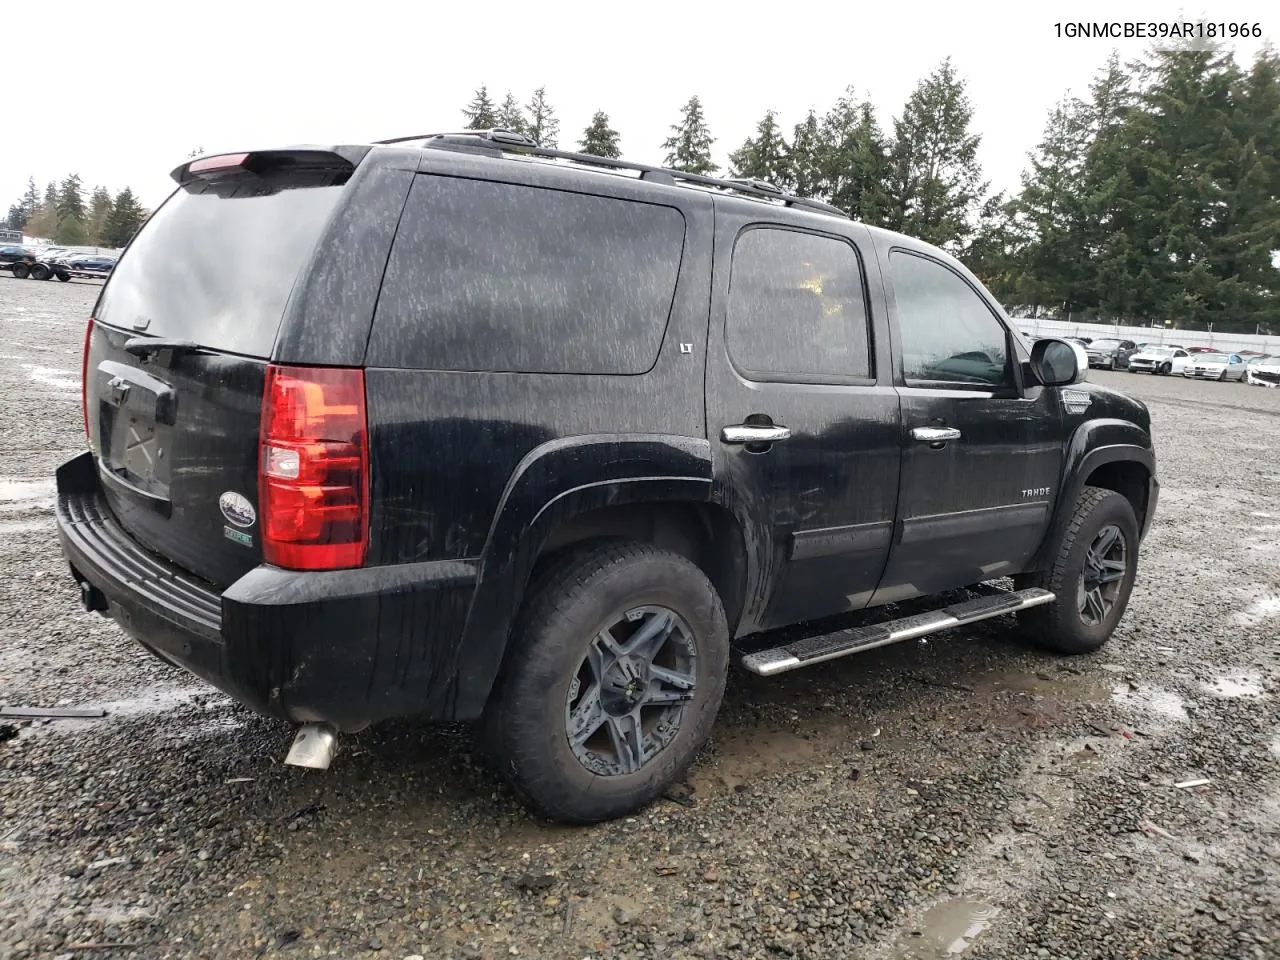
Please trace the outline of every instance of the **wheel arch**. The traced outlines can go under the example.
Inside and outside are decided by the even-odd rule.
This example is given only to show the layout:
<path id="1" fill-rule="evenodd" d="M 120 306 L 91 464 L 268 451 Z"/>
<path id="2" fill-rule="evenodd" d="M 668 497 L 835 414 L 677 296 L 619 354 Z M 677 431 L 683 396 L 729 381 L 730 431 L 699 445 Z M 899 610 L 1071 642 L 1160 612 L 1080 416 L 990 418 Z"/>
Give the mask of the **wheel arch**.
<path id="1" fill-rule="evenodd" d="M 1068 449 L 1061 488 L 1044 541 L 1028 570 L 1044 570 L 1053 558 L 1053 553 L 1081 493 L 1089 485 L 1111 490 L 1125 497 L 1133 507 L 1141 537 L 1148 532 L 1158 497 L 1154 455 L 1148 434 L 1130 420 L 1098 419 L 1082 425 L 1073 437 Z"/>
<path id="2" fill-rule="evenodd" d="M 507 654 L 512 628 L 532 577 L 550 560 L 576 547 L 605 539 L 630 538 L 668 548 L 698 564 L 719 591 L 731 624 L 743 607 L 746 589 L 746 549 L 742 531 L 730 511 L 711 501 L 711 447 L 704 439 L 675 437 L 606 437 L 573 437 L 550 442 L 534 450 L 519 464 L 504 492 L 481 559 L 478 580 L 458 654 L 454 716 L 459 719 L 475 718 L 483 711 Z M 606 469 L 610 479 L 595 479 Z"/>

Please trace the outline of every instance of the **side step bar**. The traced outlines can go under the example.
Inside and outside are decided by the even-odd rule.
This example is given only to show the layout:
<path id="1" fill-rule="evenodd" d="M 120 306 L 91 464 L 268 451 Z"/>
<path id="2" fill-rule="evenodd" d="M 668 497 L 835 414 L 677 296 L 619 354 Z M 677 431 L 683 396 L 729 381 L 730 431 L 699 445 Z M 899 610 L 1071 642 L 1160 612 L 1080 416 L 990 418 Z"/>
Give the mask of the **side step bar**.
<path id="1" fill-rule="evenodd" d="M 761 676 L 771 676 L 878 647 L 923 636 L 997 616 L 1046 604 L 1054 600 L 1053 592 L 1037 588 L 1016 591 L 1006 591 L 957 604 L 938 610 L 872 625 L 847 629 L 828 634 L 793 641 L 785 645 L 743 655 L 740 661 L 744 669 Z"/>

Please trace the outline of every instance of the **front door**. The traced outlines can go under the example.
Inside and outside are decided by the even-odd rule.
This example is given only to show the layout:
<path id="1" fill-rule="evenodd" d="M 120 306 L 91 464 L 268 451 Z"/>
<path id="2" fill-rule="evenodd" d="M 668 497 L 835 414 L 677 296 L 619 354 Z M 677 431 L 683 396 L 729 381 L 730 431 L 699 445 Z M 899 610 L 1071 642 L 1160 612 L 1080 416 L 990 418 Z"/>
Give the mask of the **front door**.
<path id="1" fill-rule="evenodd" d="M 1042 542 L 1056 497 L 1063 459 L 1061 412 L 1057 390 L 1023 385 L 1018 344 L 973 280 L 939 259 L 903 249 L 887 249 L 887 277 L 896 338 L 895 359 L 900 361 L 902 473 L 895 542 L 874 603 L 907 599 L 1021 572 Z"/>
<path id="2" fill-rule="evenodd" d="M 708 434 L 715 459 L 717 496 L 743 523 L 748 555 L 747 596 L 738 634 L 862 608 L 870 600 L 883 570 L 891 539 L 899 476 L 898 397 L 892 384 L 883 297 L 870 298 L 869 289 L 879 290 L 878 268 L 867 228 L 836 220 L 827 231 L 811 216 L 796 217 L 796 225 L 754 222 L 749 216 L 718 209 L 707 383 Z"/>

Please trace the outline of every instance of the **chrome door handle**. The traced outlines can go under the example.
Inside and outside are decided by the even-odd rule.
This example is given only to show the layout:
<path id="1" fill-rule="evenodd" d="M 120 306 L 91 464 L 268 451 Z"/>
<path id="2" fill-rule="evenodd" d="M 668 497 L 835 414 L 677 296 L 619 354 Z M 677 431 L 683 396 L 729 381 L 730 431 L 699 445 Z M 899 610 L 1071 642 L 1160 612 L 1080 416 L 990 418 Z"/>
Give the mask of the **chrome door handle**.
<path id="1" fill-rule="evenodd" d="M 723 442 L 736 444 L 757 443 L 770 443 L 788 439 L 791 435 L 789 428 L 777 425 L 767 426 L 740 424 L 723 427 L 721 435 Z"/>
<path id="2" fill-rule="evenodd" d="M 935 443 L 959 439 L 961 438 L 961 432 L 958 428 L 944 427 L 914 427 L 911 432 L 913 439 L 924 442 Z"/>

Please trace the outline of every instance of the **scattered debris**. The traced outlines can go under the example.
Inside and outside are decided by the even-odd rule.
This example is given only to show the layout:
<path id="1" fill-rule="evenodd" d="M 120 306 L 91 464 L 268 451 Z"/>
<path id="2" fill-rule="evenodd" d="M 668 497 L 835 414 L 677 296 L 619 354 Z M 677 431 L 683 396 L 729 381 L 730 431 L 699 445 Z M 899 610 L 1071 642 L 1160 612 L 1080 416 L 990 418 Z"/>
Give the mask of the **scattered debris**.
<path id="1" fill-rule="evenodd" d="M 677 868 L 668 864 L 663 863 L 655 865 L 654 870 L 656 875 L 665 877 L 674 875 L 678 872 Z"/>
<path id="2" fill-rule="evenodd" d="M 12 724 L 4 724 L 0 726 L 0 742 L 4 742 L 16 738 L 19 734 L 19 730 L 17 726 Z"/>
<path id="3" fill-rule="evenodd" d="M 571 901 L 565 904 L 562 932 L 562 936 L 568 938 L 571 932 L 574 918 L 574 905 Z"/>
<path id="4" fill-rule="evenodd" d="M 694 791 L 688 784 L 675 784 L 663 794 L 663 799 L 670 801 L 684 807 L 691 807 L 695 806 Z"/>
<path id="5" fill-rule="evenodd" d="M 100 869 L 111 866 L 123 864 L 128 862 L 128 858 L 121 856 L 114 857 L 100 860 L 94 862 L 89 865 L 90 869 Z"/>
<path id="6" fill-rule="evenodd" d="M 621 907 L 616 907 L 612 915 L 615 922 L 620 926 L 624 926 L 630 923 L 632 918 L 629 912 Z"/>
<path id="7" fill-rule="evenodd" d="M 254 782 L 255 778 L 249 777 L 237 777 L 228 779 L 224 782 L 227 784 L 237 784 L 241 783 Z"/>
<path id="8" fill-rule="evenodd" d="M 542 893 L 548 890 L 554 885 L 556 878 L 553 873 L 542 873 L 526 872 L 516 879 L 515 884 L 518 889 L 532 893 Z"/>
<path id="9" fill-rule="evenodd" d="M 79 718 L 90 719 L 106 717 L 106 711 L 101 708 L 54 707 L 50 708 L 14 706 L 0 706 L 0 717 L 43 719 Z M 126 944 L 124 947 L 111 947 L 111 949 L 128 948 Z"/>
<path id="10" fill-rule="evenodd" d="M 939 680 L 919 675 L 909 675 L 908 679 L 912 680 L 923 685 L 939 688 L 956 690 L 964 692 L 974 692 L 974 688 L 966 684 L 943 680 Z"/>
<path id="11" fill-rule="evenodd" d="M 1176 789 L 1191 789 L 1203 786 L 1210 785 L 1212 781 L 1208 778 L 1200 778 L 1180 782 L 1173 785 Z"/>
<path id="12" fill-rule="evenodd" d="M 281 949 L 290 945 L 299 939 L 301 935 L 300 931 L 294 930 L 287 930 L 277 935 L 276 945 L 276 949 Z"/>
<path id="13" fill-rule="evenodd" d="M 703 873 L 702 878 L 706 883 L 717 883 L 720 879 L 720 875 L 716 868 L 712 866 Z"/>
<path id="14" fill-rule="evenodd" d="M 1156 824 L 1144 819 L 1139 821 L 1138 826 L 1143 832 L 1160 836 L 1166 839 L 1176 839 L 1173 834 Z"/>

